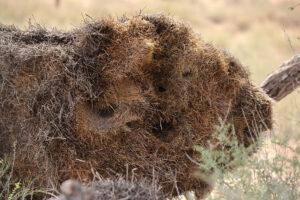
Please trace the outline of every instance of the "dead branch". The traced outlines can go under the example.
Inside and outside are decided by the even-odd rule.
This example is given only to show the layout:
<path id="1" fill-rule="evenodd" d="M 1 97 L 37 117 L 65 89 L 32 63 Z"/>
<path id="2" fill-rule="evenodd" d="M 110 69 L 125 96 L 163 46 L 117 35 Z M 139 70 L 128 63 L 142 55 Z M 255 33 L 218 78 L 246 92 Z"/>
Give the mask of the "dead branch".
<path id="1" fill-rule="evenodd" d="M 280 66 L 280 68 L 275 71 L 268 76 L 260 85 L 267 94 L 272 98 L 277 101 L 279 101 L 292 92 L 298 87 L 300 86 L 300 55 L 295 55 L 293 58 L 287 61 Z"/>

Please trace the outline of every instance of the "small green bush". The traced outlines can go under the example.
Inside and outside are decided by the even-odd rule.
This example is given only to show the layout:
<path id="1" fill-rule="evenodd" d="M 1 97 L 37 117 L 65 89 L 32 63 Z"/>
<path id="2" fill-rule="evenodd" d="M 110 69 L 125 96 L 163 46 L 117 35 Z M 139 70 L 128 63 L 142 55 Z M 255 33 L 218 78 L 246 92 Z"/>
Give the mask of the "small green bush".
<path id="1" fill-rule="evenodd" d="M 260 154 L 249 156 L 257 144 L 255 144 L 247 148 L 239 145 L 234 133 L 232 125 L 227 125 L 221 122 L 221 125 L 217 127 L 217 131 L 213 135 L 213 141 L 205 148 L 199 146 L 195 148 L 202 154 L 201 163 L 199 163 L 199 170 L 198 175 L 204 177 L 213 183 L 215 190 L 205 198 L 208 200 L 292 200 L 299 199 L 300 195 L 299 187 L 300 185 L 300 164 L 298 156 L 300 153 L 300 146 L 293 148 L 288 145 L 288 140 L 282 141 L 274 140 L 272 143 L 291 152 L 291 156 L 276 154 L 271 157 L 265 156 L 260 156 Z M 258 141 L 261 143 L 262 139 Z"/>
<path id="2" fill-rule="evenodd" d="M 32 196 L 34 192 L 30 189 L 31 187 L 32 181 L 28 182 L 29 181 L 23 181 L 23 182 L 16 180 L 13 179 L 13 172 L 15 159 L 15 155 L 16 143 L 14 143 L 13 148 L 14 149 L 12 158 L 8 158 L 7 156 L 4 156 L 4 158 L 0 158 L 0 200 L 25 200 L 27 196 L 28 197 Z"/>

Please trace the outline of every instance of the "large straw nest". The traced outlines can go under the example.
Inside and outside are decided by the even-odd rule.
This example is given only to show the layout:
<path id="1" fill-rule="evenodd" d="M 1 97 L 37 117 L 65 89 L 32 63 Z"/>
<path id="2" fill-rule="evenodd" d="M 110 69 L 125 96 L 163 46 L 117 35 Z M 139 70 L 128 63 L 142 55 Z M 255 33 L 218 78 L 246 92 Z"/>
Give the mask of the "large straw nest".
<path id="1" fill-rule="evenodd" d="M 39 177 L 38 185 L 45 187 L 58 184 L 69 178 L 79 178 L 83 179 L 92 177 L 91 168 L 95 170 L 104 178 L 112 178 L 120 174 L 129 176 L 133 174 L 155 180 L 161 185 L 164 192 L 171 195 L 193 190 L 200 197 L 210 190 L 210 185 L 204 180 L 192 176 L 193 170 L 197 167 L 188 157 L 201 162 L 200 154 L 194 150 L 195 145 L 206 146 L 220 118 L 235 126 L 235 133 L 241 145 L 248 146 L 257 140 L 258 135 L 261 131 L 271 128 L 271 102 L 260 89 L 254 86 L 249 80 L 247 70 L 235 59 L 225 52 L 202 40 L 185 24 L 162 15 L 140 15 L 132 18 L 92 20 L 85 21 L 84 25 L 69 32 L 62 32 L 54 30 L 47 30 L 39 26 L 30 26 L 28 30 L 23 31 L 11 26 L 0 25 L 0 150 L 2 154 L 11 152 L 11 144 L 17 140 L 17 157 L 15 165 L 16 177 Z"/>

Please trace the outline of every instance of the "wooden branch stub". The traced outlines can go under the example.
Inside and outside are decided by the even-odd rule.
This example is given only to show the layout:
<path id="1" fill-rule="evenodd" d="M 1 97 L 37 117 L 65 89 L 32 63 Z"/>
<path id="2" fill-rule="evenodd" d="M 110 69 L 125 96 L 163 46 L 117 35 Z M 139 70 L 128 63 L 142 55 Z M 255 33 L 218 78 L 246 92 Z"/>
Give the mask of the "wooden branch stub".
<path id="1" fill-rule="evenodd" d="M 298 87 L 300 86 L 300 55 L 295 55 L 293 58 L 286 62 L 281 65 L 280 68 L 275 71 L 268 76 L 260 85 L 263 90 L 272 98 L 277 101 L 279 101 L 292 92 Z"/>

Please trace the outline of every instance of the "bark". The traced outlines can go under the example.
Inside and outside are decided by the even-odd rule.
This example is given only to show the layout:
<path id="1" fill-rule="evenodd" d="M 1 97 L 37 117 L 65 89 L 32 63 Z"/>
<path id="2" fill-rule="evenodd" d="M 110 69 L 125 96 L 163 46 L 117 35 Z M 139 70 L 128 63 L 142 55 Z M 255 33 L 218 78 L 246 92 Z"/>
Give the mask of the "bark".
<path id="1" fill-rule="evenodd" d="M 267 94 L 272 98 L 277 101 L 279 101 L 292 92 L 298 87 L 300 86 L 300 55 L 295 55 L 293 58 L 286 62 L 281 65 L 280 68 L 275 71 L 268 76 L 260 85 Z"/>

